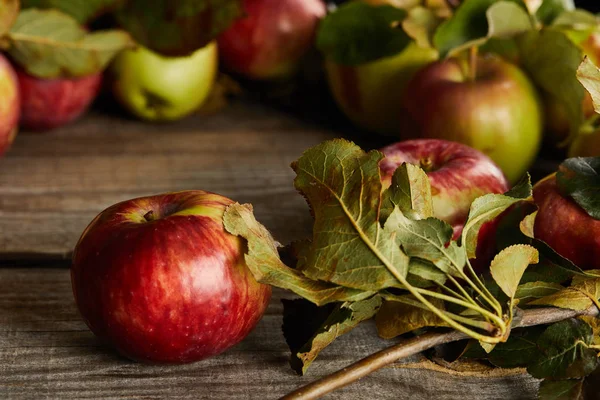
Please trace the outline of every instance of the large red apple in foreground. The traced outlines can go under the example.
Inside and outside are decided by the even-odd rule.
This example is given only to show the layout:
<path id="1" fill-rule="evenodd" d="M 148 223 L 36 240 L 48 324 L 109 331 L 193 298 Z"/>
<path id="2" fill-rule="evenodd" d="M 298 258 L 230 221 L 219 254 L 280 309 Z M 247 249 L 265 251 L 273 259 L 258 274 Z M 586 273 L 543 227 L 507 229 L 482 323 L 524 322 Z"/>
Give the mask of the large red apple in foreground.
<path id="1" fill-rule="evenodd" d="M 505 193 L 509 188 L 508 182 L 499 167 L 488 157 L 482 153 L 465 145 L 459 143 L 436 139 L 405 140 L 381 149 L 385 157 L 380 164 L 384 187 L 389 187 L 394 171 L 405 162 L 420 166 L 427 173 L 431 186 L 434 216 L 447 222 L 453 226 L 455 240 L 460 234 L 467 218 L 472 201 L 481 196 L 490 193 Z"/>
<path id="2" fill-rule="evenodd" d="M 79 78 L 67 78 L 45 79 L 32 76 L 17 68 L 21 97 L 21 118 L 20 123 L 23 128 L 34 130 L 47 130 L 59 127 L 72 122 L 86 111 L 99 92 L 103 74 L 99 73 Z"/>
<path id="3" fill-rule="evenodd" d="M 405 106 L 416 124 L 416 128 L 421 137 L 446 139 L 463 143 L 481 151 L 490 157 L 503 171 L 511 183 L 518 181 L 534 161 L 540 146 L 542 131 L 542 108 L 535 88 L 526 75 L 514 65 L 490 55 L 477 58 L 475 71 L 470 71 L 461 59 L 449 59 L 433 63 L 418 72 L 408 84 L 405 97 Z"/>
<path id="4" fill-rule="evenodd" d="M 131 200 L 117 204 L 103 211 L 85 230 L 75 249 L 71 273 L 74 294 L 79 310 L 92 331 L 124 355 L 134 360 L 156 363 L 180 363 L 197 361 L 222 352 L 241 341 L 255 326 L 265 311 L 271 294 L 270 286 L 257 283 L 245 264 L 244 251 L 245 245 L 241 239 L 224 231 L 222 219 L 225 209 L 232 201 L 219 195 L 201 191 L 187 191 Z"/>
<path id="5" fill-rule="evenodd" d="M 593 218 L 588 214 L 572 199 L 561 194 L 556 182 L 556 174 L 552 174 L 540 181 L 534 186 L 533 193 L 534 200 L 539 208 L 534 225 L 534 236 L 550 245 L 554 250 L 583 269 L 600 269 L 600 221 Z"/>
<path id="6" fill-rule="evenodd" d="M 16 135 L 18 128 L 18 124 L 20 113 L 20 96 L 17 77 L 15 71 L 5 57 L 0 54 L 0 156 L 3 155 L 12 143 Z"/>
<path id="7" fill-rule="evenodd" d="M 244 0 L 243 4 L 246 15 L 238 20 L 218 38 L 219 50 L 222 64 L 226 69 L 253 79 L 277 79 L 289 77 L 298 69 L 301 60 L 312 46 L 318 22 L 326 13 L 326 8 L 323 0 Z"/>

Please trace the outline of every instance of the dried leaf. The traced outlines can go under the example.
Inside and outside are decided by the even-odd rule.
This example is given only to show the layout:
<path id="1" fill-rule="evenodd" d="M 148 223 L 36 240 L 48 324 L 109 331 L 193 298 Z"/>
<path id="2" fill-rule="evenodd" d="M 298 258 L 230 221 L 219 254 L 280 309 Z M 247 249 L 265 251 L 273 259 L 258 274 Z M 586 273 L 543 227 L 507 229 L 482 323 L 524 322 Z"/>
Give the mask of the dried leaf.
<path id="1" fill-rule="evenodd" d="M 382 306 L 375 317 L 376 324 L 379 336 L 385 339 L 390 339 L 403 334 L 425 327 L 442 327 L 449 326 L 442 319 L 427 309 L 416 300 L 409 295 L 401 296 L 387 297 L 393 300 L 384 301 Z M 443 301 L 436 299 L 429 299 L 435 306 L 443 310 L 444 306 Z"/>
<path id="2" fill-rule="evenodd" d="M 592 63 L 592 61 L 586 56 L 577 69 L 577 78 L 579 81 L 589 93 L 592 99 L 596 113 L 600 113 L 600 69 Z"/>
<path id="3" fill-rule="evenodd" d="M 427 174 L 419 167 L 412 164 L 404 163 L 395 170 L 392 179 L 391 186 L 384 193 L 384 202 L 382 208 L 382 215 L 385 220 L 391 213 L 396 205 L 402 213 L 412 219 L 421 219 L 428 218 L 433 216 L 433 204 L 431 192 L 431 186 Z"/>
<path id="4" fill-rule="evenodd" d="M 102 71 L 117 53 L 124 49 L 133 47 L 134 43 L 126 32 L 118 30 L 99 31 L 88 34 L 74 18 L 55 10 L 48 10 L 26 9 L 20 13 L 7 38 L 11 45 L 9 52 L 10 56 L 30 74 L 43 78 L 54 78 L 62 76 L 68 76 L 72 77 L 89 75 Z"/>
<path id="5" fill-rule="evenodd" d="M 369 291 L 399 285 L 399 281 L 389 270 L 393 271 L 401 278 L 406 278 L 409 264 L 409 257 L 401 251 L 396 242 L 395 233 L 387 224 L 383 229 L 379 223 L 381 203 L 381 179 L 378 165 L 383 156 L 377 151 L 366 153 L 353 143 L 339 139 L 322 143 L 306 151 L 300 159 L 291 166 L 296 172 L 295 186 L 306 198 L 312 210 L 315 219 L 311 246 L 304 261 L 298 266 L 306 276 L 314 280 L 328 281 L 339 285 Z"/>
<path id="6" fill-rule="evenodd" d="M 365 300 L 351 303 L 331 304 L 325 307 L 316 307 L 312 304 L 304 300 L 282 300 L 284 307 L 284 315 L 283 332 L 292 353 L 290 363 L 292 367 L 298 374 L 303 375 L 321 351 L 330 344 L 338 337 L 350 331 L 363 321 L 373 317 L 381 305 L 381 299 L 379 295 Z"/>
<path id="7" fill-rule="evenodd" d="M 527 245 L 513 245 L 501 251 L 494 259 L 491 264 L 490 269 L 491 274 L 495 281 L 502 290 L 511 300 L 514 299 L 519 284 L 526 268 L 531 264 L 535 264 L 539 262 L 539 255 L 536 249 Z"/>
<path id="8" fill-rule="evenodd" d="M 255 220 L 251 205 L 241 205 L 237 203 L 228 207 L 224 215 L 223 220 L 226 230 L 232 234 L 243 237 L 248 243 L 248 251 L 245 258 L 247 264 L 257 281 L 290 290 L 310 301 L 318 305 L 322 305 L 333 302 L 348 301 L 358 301 L 373 295 L 375 293 L 357 290 L 334 285 L 324 282 L 312 280 L 306 277 L 298 270 L 288 267 L 280 260 L 276 244 L 267 229 Z"/>

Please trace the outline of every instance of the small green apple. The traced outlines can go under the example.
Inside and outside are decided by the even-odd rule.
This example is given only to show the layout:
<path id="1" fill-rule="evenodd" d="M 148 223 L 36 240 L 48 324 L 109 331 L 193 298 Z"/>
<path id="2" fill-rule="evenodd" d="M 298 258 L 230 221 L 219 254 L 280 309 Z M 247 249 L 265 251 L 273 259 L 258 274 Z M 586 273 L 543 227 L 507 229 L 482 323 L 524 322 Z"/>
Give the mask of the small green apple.
<path id="1" fill-rule="evenodd" d="M 136 49 L 123 51 L 115 60 L 111 66 L 110 71 L 112 79 L 112 90 L 117 100 L 127 109 L 140 118 L 152 121 L 169 121 L 179 119 L 191 113 L 200 107 L 208 96 L 215 80 L 218 66 L 218 54 L 216 42 L 212 42 L 189 56 L 181 57 L 164 57 L 141 46 Z"/>
<path id="2" fill-rule="evenodd" d="M 403 125 L 403 116 L 400 108 L 407 83 L 417 71 L 426 65 L 438 59 L 438 54 L 436 50 L 429 48 L 419 47 L 416 43 L 412 43 L 399 54 L 357 66 L 348 66 L 337 64 L 331 61 L 326 61 L 326 72 L 330 89 L 336 102 L 345 115 L 356 124 L 366 129 L 377 133 L 389 135 L 399 135 Z"/>

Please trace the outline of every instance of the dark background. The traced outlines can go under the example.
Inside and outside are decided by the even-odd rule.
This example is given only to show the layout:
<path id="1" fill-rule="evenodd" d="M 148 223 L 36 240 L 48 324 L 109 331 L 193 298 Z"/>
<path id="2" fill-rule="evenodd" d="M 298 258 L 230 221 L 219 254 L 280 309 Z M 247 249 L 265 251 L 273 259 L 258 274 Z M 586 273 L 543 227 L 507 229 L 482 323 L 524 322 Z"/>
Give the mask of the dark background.
<path id="1" fill-rule="evenodd" d="M 578 1 L 576 0 L 575 3 L 577 7 L 586 9 L 595 13 L 596 13 L 600 12 L 600 0 L 580 0 Z"/>

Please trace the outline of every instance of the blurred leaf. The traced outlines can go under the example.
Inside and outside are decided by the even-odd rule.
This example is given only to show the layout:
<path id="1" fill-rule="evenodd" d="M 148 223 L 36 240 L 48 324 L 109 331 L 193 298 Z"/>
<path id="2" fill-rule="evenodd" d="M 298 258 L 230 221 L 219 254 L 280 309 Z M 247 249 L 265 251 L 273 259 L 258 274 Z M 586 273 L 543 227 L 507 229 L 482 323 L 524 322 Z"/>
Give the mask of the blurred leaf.
<path id="1" fill-rule="evenodd" d="M 502 213 L 512 206 L 530 197 L 531 197 L 532 189 L 528 175 L 527 179 L 523 180 L 504 195 L 494 194 L 485 195 L 475 199 L 471 205 L 469 215 L 462 232 L 462 245 L 466 250 L 468 259 L 476 257 L 476 249 L 478 241 L 479 230 L 484 223 L 492 221 Z"/>
<path id="2" fill-rule="evenodd" d="M 294 182 L 296 188 L 307 199 L 314 216 L 313 236 L 310 248 L 305 259 L 297 267 L 308 277 L 315 280 L 322 280 L 348 287 L 370 291 L 400 285 L 390 270 L 394 270 L 397 275 L 406 278 L 408 270 L 409 258 L 401 250 L 397 244 L 394 231 L 386 224 L 383 228 L 379 225 L 382 186 L 380 176 L 379 163 L 383 155 L 376 151 L 366 153 L 353 143 L 340 139 L 335 139 L 320 144 L 307 150 L 292 166 L 297 175 Z"/>
<path id="3" fill-rule="evenodd" d="M 433 38 L 437 28 L 443 20 L 436 15 L 434 11 L 428 8 L 419 6 L 413 8 L 408 11 L 408 17 L 403 21 L 402 25 L 406 33 L 416 42 L 419 47 L 428 48 L 433 47 Z"/>
<path id="4" fill-rule="evenodd" d="M 596 113 L 600 113 L 600 69 L 592 63 L 589 58 L 585 57 L 577 70 L 577 78 L 579 81 L 589 93 L 592 99 Z"/>
<path id="5" fill-rule="evenodd" d="M 117 19 L 120 23 L 133 37 L 140 44 L 160 54 L 171 56 L 183 56 L 188 55 L 210 43 L 222 32 L 229 27 L 234 20 L 242 15 L 242 9 L 241 0 L 154 0 L 150 6 L 146 0 L 127 0 L 116 12 Z"/>
<path id="6" fill-rule="evenodd" d="M 585 158 L 579 157 L 565 160 L 559 167 L 556 177 L 557 186 L 563 195 L 572 197 L 574 201 L 594 219 L 600 220 L 600 157 L 591 157 Z"/>
<path id="7" fill-rule="evenodd" d="M 8 33 L 15 22 L 19 14 L 20 4 L 19 0 L 0 0 L 0 37 Z"/>
<path id="8" fill-rule="evenodd" d="M 536 12 L 536 17 L 541 23 L 545 25 L 549 25 L 560 15 L 566 11 L 571 11 L 575 10 L 575 5 L 573 0 L 544 0 L 541 5 Z"/>
<path id="9" fill-rule="evenodd" d="M 134 45 L 127 33 L 119 30 L 101 31 L 88 33 L 71 17 L 56 10 L 46 10 L 28 9 L 21 12 L 7 37 L 11 44 L 9 51 L 10 56 L 30 74 L 44 78 L 53 78 L 63 76 L 83 76 L 101 72 L 117 53 Z"/>
<path id="10" fill-rule="evenodd" d="M 405 33 L 401 26 L 401 22 L 405 19 L 407 11 L 386 5 L 382 6 L 372 6 L 362 2 L 350 2 L 341 6 L 322 20 L 317 35 L 317 48 L 328 58 L 339 64 L 346 65 L 357 65 L 370 62 L 398 54 L 411 42 L 411 38 Z"/>
<path id="11" fill-rule="evenodd" d="M 383 196 L 382 215 L 386 220 L 391 213 L 396 205 L 402 213 L 408 216 L 412 219 L 421 219 L 428 218 L 433 216 L 433 205 L 431 191 L 431 186 L 427 174 L 419 167 L 412 164 L 404 163 L 395 170 L 392 179 L 391 186 L 385 191 Z"/>
<path id="12" fill-rule="evenodd" d="M 384 301 L 375 318 L 376 323 L 379 336 L 385 339 L 390 339 L 423 327 L 443 327 L 448 326 L 443 320 L 427 309 L 416 300 L 409 295 L 395 296 L 392 301 Z M 443 301 L 431 298 L 430 302 L 443 311 L 444 305 Z"/>
<path id="13" fill-rule="evenodd" d="M 533 80 L 535 84 L 541 88 L 564 108 L 569 124 L 571 137 L 577 134 L 583 121 L 582 103 L 584 96 L 584 89 L 577 79 L 576 73 L 582 59 L 582 51 L 561 31 L 550 29 L 526 33 L 518 40 L 521 56 L 522 66 Z"/>
<path id="14" fill-rule="evenodd" d="M 442 57 L 459 52 L 469 47 L 483 45 L 489 38 L 502 38 L 531 30 L 533 25 L 524 2 L 520 0 L 507 0 L 503 1 L 491 0 L 464 0 L 452 17 L 439 26 L 434 36 L 434 44 Z"/>
<path id="15" fill-rule="evenodd" d="M 338 337 L 350 331 L 363 321 L 373 317 L 381 305 L 381 299 L 378 295 L 369 299 L 351 303 L 331 304 L 324 307 L 317 307 L 304 299 L 290 300 L 282 300 L 284 307 L 284 313 L 283 332 L 292 353 L 290 363 L 292 367 L 298 374 L 303 375 L 321 351 L 330 344 Z"/>
<path id="16" fill-rule="evenodd" d="M 528 367 L 528 373 L 537 378 L 557 378 L 564 379 L 585 377 L 596 369 L 598 365 L 598 358 L 596 352 L 588 347 L 593 341 L 592 328 L 582 320 L 576 319 L 568 319 L 549 326 L 539 338 L 537 344 L 540 350 L 535 360 Z"/>
<path id="17" fill-rule="evenodd" d="M 333 302 L 348 301 L 357 301 L 371 296 L 375 293 L 341 287 L 324 282 L 312 280 L 306 277 L 298 270 L 288 267 L 280 260 L 276 244 L 267 229 L 255 220 L 251 206 L 235 203 L 227 208 L 223 218 L 225 228 L 229 233 L 243 237 L 248 243 L 248 251 L 245 257 L 246 263 L 257 281 L 290 290 L 310 301 L 318 305 L 322 305 Z"/>
<path id="18" fill-rule="evenodd" d="M 552 22 L 552 26 L 555 27 L 570 29 L 578 31 L 585 31 L 589 35 L 598 25 L 598 18 L 593 14 L 587 11 L 580 9 L 576 9 L 571 11 L 566 11 L 562 13 Z"/>
<path id="19" fill-rule="evenodd" d="M 63 12 L 71 16 L 81 24 L 84 24 L 106 12 L 115 10 L 119 5 L 127 0 L 47 0 L 21 0 L 22 8 L 56 9 Z"/>
<path id="20" fill-rule="evenodd" d="M 546 379 L 541 382 L 538 395 L 538 400 L 584 400 L 583 389 L 583 379 L 573 380 L 561 380 L 557 381 Z"/>

